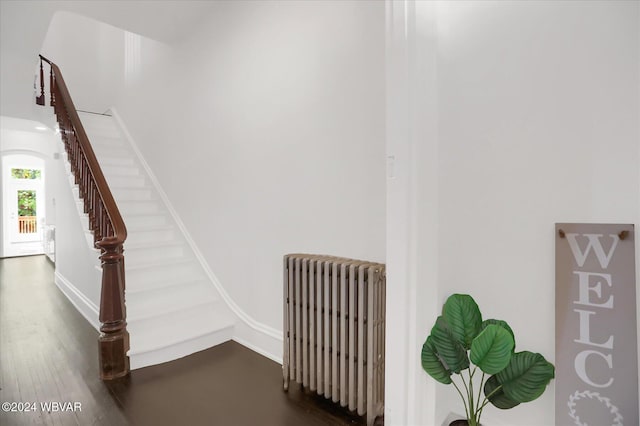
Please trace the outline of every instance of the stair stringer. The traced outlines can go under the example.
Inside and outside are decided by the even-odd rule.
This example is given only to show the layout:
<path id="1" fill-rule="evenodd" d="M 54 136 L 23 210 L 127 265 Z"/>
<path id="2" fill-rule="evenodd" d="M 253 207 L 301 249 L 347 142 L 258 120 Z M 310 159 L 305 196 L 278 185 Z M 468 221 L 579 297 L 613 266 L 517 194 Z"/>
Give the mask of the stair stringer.
<path id="1" fill-rule="evenodd" d="M 178 227 L 188 245 L 198 261 L 209 280 L 221 296 L 226 305 L 241 322 L 237 323 L 234 329 L 233 340 L 277 362 L 282 364 L 282 350 L 283 340 L 282 331 L 269 326 L 256 320 L 248 314 L 233 300 L 212 270 L 161 186 L 158 180 L 139 149 L 137 144 L 124 123 L 116 108 L 112 107 L 109 111 L 135 154 L 138 161 L 147 175 L 165 207 Z"/>

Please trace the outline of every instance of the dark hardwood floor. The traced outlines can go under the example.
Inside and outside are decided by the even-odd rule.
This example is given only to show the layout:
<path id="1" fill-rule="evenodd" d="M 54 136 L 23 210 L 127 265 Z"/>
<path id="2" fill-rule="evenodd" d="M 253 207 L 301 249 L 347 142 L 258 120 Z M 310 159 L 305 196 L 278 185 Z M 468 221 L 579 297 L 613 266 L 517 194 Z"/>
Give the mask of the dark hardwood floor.
<path id="1" fill-rule="evenodd" d="M 45 256 L 0 259 L 0 402 L 36 403 L 35 412 L 6 412 L 0 409 L 0 425 L 127 425 L 127 420 L 98 376 L 97 347 L 97 333 L 58 289 L 53 280 L 53 267 Z M 39 404 L 53 402 L 81 402 L 81 411 L 71 412 L 46 412 Z"/>
<path id="2" fill-rule="evenodd" d="M 36 410 L 31 412 L 0 412 L 0 426 L 41 425 L 142 425 L 216 425 L 311 426 L 364 424 L 364 419 L 350 414 L 319 396 L 305 392 L 292 382 L 288 393 L 282 392 L 282 377 L 280 365 L 234 342 L 229 342 L 170 363 L 134 370 L 128 378 L 106 384 L 99 380 L 97 366 L 97 333 L 70 303 L 53 283 L 53 267 L 44 256 L 0 259 L 0 402 L 36 402 Z M 40 403 L 62 402 L 81 403 L 81 412 L 46 412 Z"/>

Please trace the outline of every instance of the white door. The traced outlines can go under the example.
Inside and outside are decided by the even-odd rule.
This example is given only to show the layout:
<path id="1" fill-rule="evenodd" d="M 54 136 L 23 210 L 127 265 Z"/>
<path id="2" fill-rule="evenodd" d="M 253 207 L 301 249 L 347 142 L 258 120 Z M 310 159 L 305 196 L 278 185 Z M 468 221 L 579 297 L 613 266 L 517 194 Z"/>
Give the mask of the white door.
<path id="1" fill-rule="evenodd" d="M 43 242 L 45 218 L 44 177 L 44 161 L 36 157 L 21 155 L 12 155 L 3 157 L 3 177 L 4 187 L 3 191 L 4 219 L 4 255 L 8 257 L 43 253 Z"/>

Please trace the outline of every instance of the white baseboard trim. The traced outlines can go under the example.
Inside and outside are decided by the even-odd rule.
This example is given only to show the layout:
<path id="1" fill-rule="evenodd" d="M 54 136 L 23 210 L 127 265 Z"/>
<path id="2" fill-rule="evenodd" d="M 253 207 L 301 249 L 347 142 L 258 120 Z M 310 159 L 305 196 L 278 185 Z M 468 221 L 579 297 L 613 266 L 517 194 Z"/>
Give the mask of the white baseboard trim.
<path id="1" fill-rule="evenodd" d="M 282 364 L 283 362 L 282 354 L 283 348 L 283 339 L 281 333 L 275 336 L 256 329 L 243 322 L 237 325 L 232 340 L 272 360 L 277 363 Z"/>
<path id="2" fill-rule="evenodd" d="M 95 329 L 99 330 L 100 326 L 99 319 L 99 311 L 98 307 L 76 288 L 73 284 L 57 271 L 54 273 L 56 285 L 59 289 L 76 308 Z"/>
<path id="3" fill-rule="evenodd" d="M 282 353 L 282 331 L 273 328 L 257 321 L 236 304 L 224 288 L 209 266 L 204 256 L 199 249 L 164 191 L 157 178 L 144 158 L 136 143 L 116 109 L 112 106 L 109 110 L 127 140 L 131 146 L 137 158 L 173 219 L 211 282 L 232 312 L 239 318 L 246 327 L 237 327 L 245 330 L 241 333 L 237 333 L 233 340 L 277 362 L 282 363 L 282 356 L 277 355 Z"/>
<path id="4" fill-rule="evenodd" d="M 276 355 L 269 353 L 254 345 L 238 337 L 234 337 L 232 340 L 263 356 L 281 365 L 282 365 L 283 361 L 282 362 L 282 357 L 277 357 Z"/>

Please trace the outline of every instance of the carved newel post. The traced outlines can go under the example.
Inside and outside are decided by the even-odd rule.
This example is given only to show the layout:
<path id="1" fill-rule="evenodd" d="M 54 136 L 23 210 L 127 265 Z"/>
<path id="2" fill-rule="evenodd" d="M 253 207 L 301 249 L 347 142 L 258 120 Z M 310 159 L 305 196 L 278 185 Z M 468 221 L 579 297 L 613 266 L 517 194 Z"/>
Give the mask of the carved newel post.
<path id="1" fill-rule="evenodd" d="M 44 83 L 44 79 L 43 62 L 41 58 L 40 60 L 40 68 L 39 72 L 40 82 L 40 95 L 36 97 L 36 104 L 39 105 L 44 106 L 45 104 Z"/>
<path id="2" fill-rule="evenodd" d="M 126 311 L 124 297 L 125 284 L 124 279 L 124 260 L 122 243 L 115 237 L 107 237 L 96 243 L 96 246 L 102 250 L 101 258 L 103 271 L 99 319 L 101 323 L 99 342 L 99 351 L 100 375 L 102 380 L 110 380 L 125 376 L 129 373 L 129 358 L 127 354 L 129 347 L 129 336 L 126 326 Z"/>

